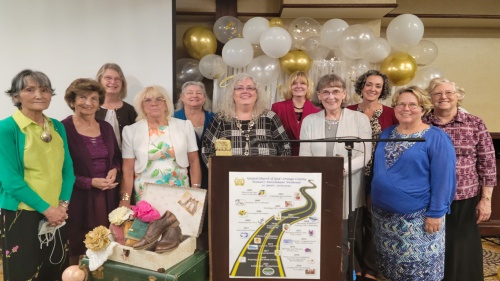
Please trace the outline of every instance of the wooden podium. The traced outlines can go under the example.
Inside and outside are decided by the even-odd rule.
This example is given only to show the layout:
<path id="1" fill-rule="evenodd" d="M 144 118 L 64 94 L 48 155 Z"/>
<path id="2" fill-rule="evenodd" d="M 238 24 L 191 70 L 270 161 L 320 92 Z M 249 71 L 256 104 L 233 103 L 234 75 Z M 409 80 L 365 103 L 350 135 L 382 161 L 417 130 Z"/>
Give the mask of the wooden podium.
<path id="1" fill-rule="evenodd" d="M 269 281 L 277 278 L 297 281 L 306 279 L 328 281 L 341 279 L 342 235 L 343 177 L 343 157 L 277 157 L 263 156 L 259 157 L 231 156 L 214 156 L 209 159 L 209 188 L 208 195 L 210 262 L 210 280 L 217 281 L 260 279 Z M 304 207 L 303 218 L 294 218 L 298 223 L 314 225 L 317 214 L 320 218 L 315 224 L 322 230 L 317 235 L 311 229 L 309 235 L 321 242 L 315 245 L 319 250 L 319 261 L 312 259 L 306 260 L 310 265 L 302 264 L 288 271 L 296 274 L 286 274 L 283 269 L 287 260 L 279 256 L 286 251 L 280 251 L 280 245 L 295 243 L 293 239 L 284 239 L 288 225 L 276 226 L 285 219 L 294 216 L 300 217 L 299 212 L 291 213 L 282 212 L 285 218 L 272 217 L 266 221 L 262 220 L 263 225 L 271 224 L 268 228 L 279 228 L 282 234 L 257 237 L 250 235 L 247 246 L 255 250 L 259 247 L 268 252 L 270 244 L 280 268 L 273 268 L 268 263 L 252 265 L 250 272 L 255 269 L 255 276 L 242 276 L 234 273 L 233 263 L 230 259 L 230 254 L 242 252 L 240 248 L 231 249 L 230 239 L 236 240 L 242 238 L 230 231 L 230 220 L 239 215 L 244 215 L 244 211 L 236 215 L 229 210 L 234 210 L 235 200 L 230 198 L 234 190 L 229 190 L 230 186 L 250 190 L 254 187 L 265 194 L 266 190 L 247 178 L 245 182 L 244 174 L 257 174 L 266 175 L 272 174 L 277 176 L 310 174 L 320 178 L 320 182 L 307 184 L 304 188 L 318 188 L 310 194 L 320 194 L 321 200 L 317 200 L 319 208 L 307 214 L 304 201 L 309 202 L 316 201 L 312 197 L 305 200 L 308 195 L 307 190 L 303 193 L 295 192 L 296 196 L 301 200 L 294 210 Z M 302 266 L 319 267 L 320 274 L 314 275 L 314 269 L 307 269 L 304 274 L 312 274 L 304 278 L 296 278 L 297 269 Z M 273 185 L 273 191 L 282 189 L 284 194 L 293 190 L 285 185 Z M 276 243 L 264 244 L 270 236 L 277 236 Z M 237 261 L 248 267 L 247 258 L 239 257 Z M 261 263 L 265 256 L 257 255 L 249 260 L 256 260 Z M 255 220 L 256 216 L 249 213 L 246 219 L 250 221 Z M 298 260 L 305 255 L 303 251 L 296 254 Z M 244 175 L 230 181 L 230 175 Z M 307 244 L 307 234 L 299 240 Z M 275 200 L 274 196 L 269 196 L 266 200 Z M 251 241 L 259 245 L 249 245 Z"/>

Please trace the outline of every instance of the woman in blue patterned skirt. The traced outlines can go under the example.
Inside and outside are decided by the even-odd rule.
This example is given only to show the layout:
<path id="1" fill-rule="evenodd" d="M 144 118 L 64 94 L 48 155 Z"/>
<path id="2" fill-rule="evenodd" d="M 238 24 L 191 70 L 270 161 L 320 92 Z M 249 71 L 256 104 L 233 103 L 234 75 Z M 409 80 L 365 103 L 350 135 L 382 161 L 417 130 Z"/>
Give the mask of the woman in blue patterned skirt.
<path id="1" fill-rule="evenodd" d="M 449 212 L 456 186 L 455 167 L 456 160 L 454 147 L 448 135 L 440 129 L 422 122 L 422 116 L 431 109 L 431 103 L 424 91 L 416 87 L 408 87 L 395 92 L 392 102 L 396 116 L 400 124 L 389 127 L 380 134 L 380 139 L 424 138 L 425 142 L 380 142 L 375 151 L 371 187 L 374 238 L 378 254 L 379 268 L 384 277 L 390 280 L 441 280 L 444 275 L 445 229 L 445 214 Z"/>

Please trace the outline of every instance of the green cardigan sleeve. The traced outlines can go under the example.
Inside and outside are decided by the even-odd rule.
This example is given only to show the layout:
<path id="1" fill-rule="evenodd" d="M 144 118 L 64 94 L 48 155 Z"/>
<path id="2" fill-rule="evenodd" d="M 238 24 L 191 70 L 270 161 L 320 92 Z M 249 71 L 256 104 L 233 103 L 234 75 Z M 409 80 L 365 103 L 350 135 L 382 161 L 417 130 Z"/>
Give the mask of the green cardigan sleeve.
<path id="1" fill-rule="evenodd" d="M 42 199 L 39 195 L 30 188 L 24 180 L 24 156 L 25 136 L 19 128 L 13 118 L 10 117 L 0 121 L 0 135 L 4 137 L 0 139 L 0 207 L 9 210 L 16 211 L 20 202 L 24 202 L 42 214 L 50 205 Z M 63 200 L 69 200 L 75 178 L 72 165 L 72 162 L 67 144 L 66 136 L 63 125 L 58 121 L 52 119 L 55 128 L 64 140 L 65 152 L 63 168 L 62 174 L 63 178 L 63 184 L 60 198 Z"/>
<path id="2" fill-rule="evenodd" d="M 62 187 L 60 196 L 60 200 L 70 200 L 73 189 L 74 183 L 76 179 L 74 172 L 73 164 L 68 145 L 67 140 L 66 132 L 64 127 L 62 123 L 56 120 L 51 118 L 54 125 L 55 129 L 59 134 L 63 140 L 64 144 L 64 161 L 62 169 Z"/>

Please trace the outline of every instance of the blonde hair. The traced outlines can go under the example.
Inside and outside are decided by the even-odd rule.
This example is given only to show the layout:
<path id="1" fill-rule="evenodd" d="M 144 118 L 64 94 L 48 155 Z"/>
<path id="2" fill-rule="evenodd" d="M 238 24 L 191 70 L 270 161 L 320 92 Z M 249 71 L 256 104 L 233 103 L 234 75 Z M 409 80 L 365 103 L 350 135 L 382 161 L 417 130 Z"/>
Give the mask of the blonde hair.
<path id="1" fill-rule="evenodd" d="M 286 100 L 292 99 L 293 95 L 292 90 L 291 88 L 294 82 L 298 80 L 304 80 L 307 85 L 307 89 L 305 97 L 308 100 L 310 100 L 314 91 L 314 86 L 312 81 L 311 81 L 306 73 L 302 71 L 297 71 L 293 73 L 292 73 L 285 83 L 285 88 L 283 94 L 283 98 Z"/>
<path id="2" fill-rule="evenodd" d="M 184 104 L 183 103 L 182 98 L 185 93 L 188 86 L 196 86 L 200 87 L 201 90 L 205 99 L 205 103 L 203 105 L 203 110 L 208 111 L 210 111 L 211 105 L 211 101 L 206 92 L 206 88 L 204 84 L 202 82 L 196 81 L 188 81 L 183 84 L 181 88 L 181 92 L 179 95 L 178 100 L 176 104 L 176 109 L 179 110 L 184 108 Z"/>
<path id="3" fill-rule="evenodd" d="M 144 112 L 143 107 L 143 100 L 146 98 L 156 98 L 160 97 L 165 99 L 165 103 L 167 108 L 165 114 L 165 118 L 170 121 L 170 117 L 174 115 L 174 108 L 173 103 L 168 94 L 166 90 L 161 86 L 155 85 L 146 87 L 142 90 L 135 96 L 133 104 L 136 111 L 138 115 L 136 121 L 148 118 L 147 117 Z"/>
<path id="4" fill-rule="evenodd" d="M 241 81 L 246 79 L 250 79 L 253 83 L 256 89 L 256 95 L 257 99 L 253 108 L 253 119 L 256 121 L 259 117 L 263 113 L 267 110 L 267 97 L 262 90 L 259 83 L 255 79 L 255 78 L 246 73 L 241 73 L 233 76 L 228 83 L 222 96 L 218 108 L 218 112 L 225 121 L 231 121 L 236 115 L 236 107 L 234 101 L 234 89 L 236 84 Z"/>
<path id="5" fill-rule="evenodd" d="M 429 86 L 427 87 L 427 91 L 429 95 L 430 96 L 436 87 L 440 85 L 448 83 L 448 84 L 452 85 L 457 96 L 457 106 L 460 106 L 465 97 L 465 91 L 463 88 L 459 87 L 453 82 L 446 78 L 439 77 L 433 79 L 429 82 Z"/>
<path id="6" fill-rule="evenodd" d="M 416 86 L 412 86 L 410 87 L 402 88 L 400 89 L 396 92 L 395 93 L 392 98 L 392 107 L 395 107 L 398 101 L 400 96 L 404 93 L 410 93 L 414 95 L 417 99 L 419 106 L 422 107 L 424 115 L 429 113 L 430 112 L 432 108 L 432 104 L 430 98 L 430 97 L 426 91 Z"/>

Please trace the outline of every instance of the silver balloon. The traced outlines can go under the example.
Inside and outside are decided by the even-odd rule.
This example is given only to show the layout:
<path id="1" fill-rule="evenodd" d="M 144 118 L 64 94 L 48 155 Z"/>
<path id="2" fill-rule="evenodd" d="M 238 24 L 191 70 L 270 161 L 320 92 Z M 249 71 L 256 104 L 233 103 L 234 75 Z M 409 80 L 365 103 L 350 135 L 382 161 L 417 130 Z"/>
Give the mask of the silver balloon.
<path id="1" fill-rule="evenodd" d="M 199 61 L 194 59 L 188 58 L 183 58 L 176 61 L 176 87 L 180 89 L 185 82 L 190 81 L 200 81 L 204 78 L 199 69 Z"/>

